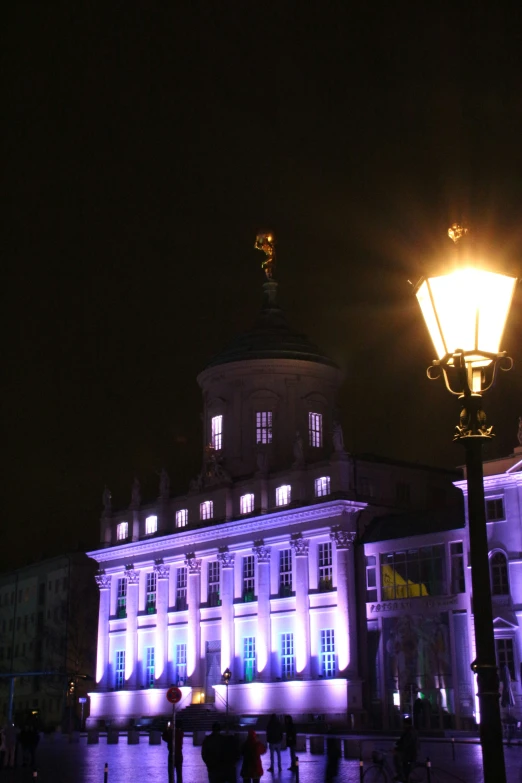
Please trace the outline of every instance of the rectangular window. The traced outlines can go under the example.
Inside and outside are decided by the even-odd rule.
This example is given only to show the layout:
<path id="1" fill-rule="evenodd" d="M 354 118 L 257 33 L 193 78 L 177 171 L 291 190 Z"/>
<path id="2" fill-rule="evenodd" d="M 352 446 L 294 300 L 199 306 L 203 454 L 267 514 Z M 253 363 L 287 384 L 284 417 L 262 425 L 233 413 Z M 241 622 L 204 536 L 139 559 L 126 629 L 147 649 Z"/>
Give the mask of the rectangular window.
<path id="1" fill-rule="evenodd" d="M 516 679 L 514 655 L 513 644 L 513 640 L 510 638 L 495 638 L 495 647 L 498 667 L 500 676 L 502 676 L 502 667 L 507 666 L 512 679 Z"/>
<path id="2" fill-rule="evenodd" d="M 318 585 L 320 591 L 327 591 L 333 589 L 333 570 L 332 547 L 332 543 L 330 542 L 318 544 Z"/>
<path id="3" fill-rule="evenodd" d="M 125 650 L 121 651 L 117 651 L 116 654 L 115 679 L 115 688 L 119 690 L 123 688 L 125 681 Z"/>
<path id="4" fill-rule="evenodd" d="M 146 660 L 145 675 L 146 681 L 145 683 L 146 687 L 150 688 L 154 687 L 155 669 L 155 651 L 153 647 L 147 647 L 146 650 Z"/>
<path id="5" fill-rule="evenodd" d="M 212 435 L 211 440 L 211 444 L 213 448 L 217 451 L 222 450 L 223 418 L 222 414 L 217 416 L 212 417 L 211 424 Z"/>
<path id="6" fill-rule="evenodd" d="M 157 516 L 148 516 L 145 521 L 145 531 L 146 535 L 150 535 L 157 532 Z"/>
<path id="7" fill-rule="evenodd" d="M 246 602 L 254 601 L 255 595 L 255 559 L 253 555 L 243 557 L 243 600 Z"/>
<path id="8" fill-rule="evenodd" d="M 177 685 L 179 686 L 183 686 L 186 680 L 187 655 L 186 644 L 177 644 L 175 650 L 175 666 Z"/>
<path id="9" fill-rule="evenodd" d="M 148 613 L 154 613 L 156 609 L 156 600 L 157 580 L 157 576 L 155 572 L 147 573 L 147 590 L 146 601 L 147 605 L 146 608 Z"/>
<path id="10" fill-rule="evenodd" d="M 283 506 L 288 505 L 291 501 L 291 485 L 282 485 L 276 489 L 276 506 Z"/>
<path id="11" fill-rule="evenodd" d="M 294 645 L 293 633 L 284 633 L 281 637 L 281 674 L 283 679 L 290 679 L 295 677 L 295 668 Z"/>
<path id="12" fill-rule="evenodd" d="M 330 678 L 335 676 L 335 654 L 334 629 L 321 630 L 321 673 L 323 677 Z"/>
<path id="13" fill-rule="evenodd" d="M 268 444 L 272 442 L 272 411 L 256 412 L 256 444 Z"/>
<path id="14" fill-rule="evenodd" d="M 203 501 L 200 505 L 200 520 L 208 520 L 212 519 L 213 515 L 213 501 L 209 500 Z"/>
<path id="15" fill-rule="evenodd" d="M 426 596 L 437 596 L 446 594 L 445 573 L 445 549 L 443 544 L 384 554 L 380 555 L 382 589 L 381 594 L 381 600 L 399 599 Z"/>
<path id="16" fill-rule="evenodd" d="M 453 594 L 465 592 L 465 584 L 464 563 L 463 546 L 463 542 L 454 542 L 450 544 L 451 566 L 451 591 Z"/>
<path id="17" fill-rule="evenodd" d="M 312 447 L 322 447 L 322 414 L 318 413 L 309 412 L 309 445 Z"/>
<path id="18" fill-rule="evenodd" d="M 187 568 L 182 567 L 177 569 L 176 574 L 176 611 L 182 611 L 187 609 Z"/>
<path id="19" fill-rule="evenodd" d="M 117 525 L 117 540 L 126 540 L 128 537 L 128 522 L 122 522 Z"/>
<path id="20" fill-rule="evenodd" d="M 255 637 L 244 637 L 244 678 L 245 682 L 253 682 L 255 675 Z"/>
<path id="21" fill-rule="evenodd" d="M 280 597 L 292 596 L 292 550 L 290 549 L 280 550 L 279 569 L 279 593 Z"/>
<path id="22" fill-rule="evenodd" d="M 328 496 L 330 493 L 330 476 L 326 476 L 315 479 L 315 497 L 321 497 Z"/>
<path id="23" fill-rule="evenodd" d="M 175 519 L 175 523 L 177 528 L 185 527 L 188 523 L 188 509 L 181 509 L 176 512 Z"/>
<path id="24" fill-rule="evenodd" d="M 126 608 L 127 586 L 127 582 L 126 578 L 118 578 L 117 595 L 117 617 L 126 617 Z"/>
<path id="25" fill-rule="evenodd" d="M 500 498 L 491 498 L 486 500 L 486 516 L 487 522 L 501 521 L 505 520 L 504 503 L 503 498 L 499 497 Z"/>
<path id="26" fill-rule="evenodd" d="M 254 512 L 254 494 L 250 493 L 244 495 L 240 497 L 240 514 L 246 514 Z"/>
<path id="27" fill-rule="evenodd" d="M 220 567 L 219 561 L 212 561 L 208 563 L 208 606 L 220 606 Z"/>
<path id="28" fill-rule="evenodd" d="M 366 556 L 366 602 L 372 602 L 377 600 L 377 582 L 376 580 L 377 564 L 375 555 Z"/>

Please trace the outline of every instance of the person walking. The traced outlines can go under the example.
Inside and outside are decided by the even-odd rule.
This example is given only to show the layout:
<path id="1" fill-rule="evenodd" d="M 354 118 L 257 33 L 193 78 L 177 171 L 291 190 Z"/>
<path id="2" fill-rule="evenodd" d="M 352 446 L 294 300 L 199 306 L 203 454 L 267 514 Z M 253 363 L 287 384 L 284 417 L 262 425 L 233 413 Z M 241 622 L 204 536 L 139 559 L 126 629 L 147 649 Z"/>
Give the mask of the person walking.
<path id="1" fill-rule="evenodd" d="M 173 737 L 173 730 L 170 722 L 161 737 L 167 743 L 168 751 L 168 777 L 169 783 L 174 783 L 174 769 L 176 776 L 176 783 L 182 783 L 182 773 L 183 757 L 182 750 L 184 734 L 182 722 L 178 719 L 176 722 L 175 737 Z"/>
<path id="2" fill-rule="evenodd" d="M 283 728 L 276 714 L 272 713 L 268 722 L 266 730 L 266 737 L 270 752 L 270 766 L 267 771 L 270 772 L 274 772 L 274 755 L 277 754 L 278 770 L 280 773 L 282 769 L 281 762 L 281 747 L 283 736 Z"/>
<path id="3" fill-rule="evenodd" d="M 414 729 L 411 717 L 405 717 L 403 723 L 403 731 L 395 745 L 394 762 L 397 775 L 396 780 L 406 783 L 409 777 L 410 767 L 417 759 L 419 742 L 417 731 Z"/>
<path id="4" fill-rule="evenodd" d="M 15 765 L 18 736 L 18 732 L 14 724 L 8 723 L 4 730 L 5 745 L 4 766 L 13 768 Z"/>
<path id="5" fill-rule="evenodd" d="M 221 734 L 221 726 L 219 722 L 214 722 L 212 726 L 212 732 L 204 738 L 201 751 L 202 758 L 207 768 L 209 783 L 221 783 L 222 779 L 223 766 L 222 761 L 222 742 L 224 738 Z"/>
<path id="6" fill-rule="evenodd" d="M 266 752 L 266 746 L 261 743 L 257 738 L 256 732 L 252 729 L 248 729 L 247 739 L 242 748 L 243 761 L 240 774 L 243 779 L 244 783 L 258 783 L 263 773 L 263 768 L 261 760 L 261 756 Z"/>
<path id="7" fill-rule="evenodd" d="M 291 763 L 289 770 L 292 771 L 296 771 L 296 745 L 297 743 L 296 732 L 292 717 L 289 715 L 285 715 L 285 722 L 286 744 L 290 751 Z"/>

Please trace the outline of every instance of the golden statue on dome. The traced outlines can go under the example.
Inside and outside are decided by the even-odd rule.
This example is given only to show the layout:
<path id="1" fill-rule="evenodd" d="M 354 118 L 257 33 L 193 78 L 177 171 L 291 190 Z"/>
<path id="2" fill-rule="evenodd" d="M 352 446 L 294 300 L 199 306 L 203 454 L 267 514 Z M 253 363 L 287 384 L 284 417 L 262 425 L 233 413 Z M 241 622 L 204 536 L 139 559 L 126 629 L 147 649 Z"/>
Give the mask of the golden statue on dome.
<path id="1" fill-rule="evenodd" d="M 262 268 L 264 271 L 268 280 L 272 280 L 275 263 L 275 238 L 273 232 L 265 231 L 261 231 L 256 235 L 255 248 L 264 252 L 266 257 L 262 263 Z"/>
<path id="2" fill-rule="evenodd" d="M 468 233 L 468 228 L 462 226 L 456 223 L 448 229 L 448 235 L 451 240 L 456 243 L 464 236 Z"/>

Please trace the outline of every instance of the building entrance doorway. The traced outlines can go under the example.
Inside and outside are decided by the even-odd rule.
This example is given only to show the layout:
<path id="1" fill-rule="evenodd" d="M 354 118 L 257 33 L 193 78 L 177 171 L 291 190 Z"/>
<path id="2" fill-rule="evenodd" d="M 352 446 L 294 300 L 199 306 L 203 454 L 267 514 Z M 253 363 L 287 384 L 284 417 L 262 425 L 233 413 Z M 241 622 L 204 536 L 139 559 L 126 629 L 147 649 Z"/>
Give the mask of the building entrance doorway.
<path id="1" fill-rule="evenodd" d="M 221 683 L 221 640 L 206 642 L 206 665 L 205 688 L 205 703 L 215 703 L 215 692 L 212 686 Z"/>

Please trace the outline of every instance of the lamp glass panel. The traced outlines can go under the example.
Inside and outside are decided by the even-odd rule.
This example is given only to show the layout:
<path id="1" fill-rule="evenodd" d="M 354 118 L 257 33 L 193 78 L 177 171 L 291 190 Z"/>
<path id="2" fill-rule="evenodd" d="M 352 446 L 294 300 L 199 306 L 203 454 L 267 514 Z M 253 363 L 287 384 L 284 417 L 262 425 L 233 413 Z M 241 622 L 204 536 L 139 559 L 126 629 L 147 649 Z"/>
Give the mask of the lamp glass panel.
<path id="1" fill-rule="evenodd" d="M 439 359 L 443 358 L 446 353 L 444 344 L 437 320 L 427 280 L 425 280 L 419 288 L 416 295 L 422 311 L 427 327 Z"/>

